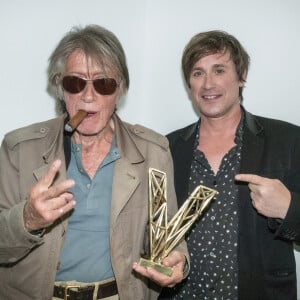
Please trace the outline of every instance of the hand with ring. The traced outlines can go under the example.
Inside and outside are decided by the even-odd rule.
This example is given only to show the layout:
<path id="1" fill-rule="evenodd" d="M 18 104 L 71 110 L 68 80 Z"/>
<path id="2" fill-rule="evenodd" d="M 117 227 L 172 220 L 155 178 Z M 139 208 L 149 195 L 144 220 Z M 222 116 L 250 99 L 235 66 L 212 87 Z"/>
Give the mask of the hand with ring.
<path id="1" fill-rule="evenodd" d="M 74 180 L 68 179 L 61 182 L 55 185 L 53 183 L 57 173 L 61 165 L 61 160 L 54 160 L 45 176 L 38 181 L 37 184 L 32 187 L 29 193 L 28 199 L 24 207 L 24 220 L 25 228 L 29 231 L 36 230 L 50 226 L 55 220 L 71 210 L 76 205 L 72 194 L 68 190 L 75 185 Z"/>

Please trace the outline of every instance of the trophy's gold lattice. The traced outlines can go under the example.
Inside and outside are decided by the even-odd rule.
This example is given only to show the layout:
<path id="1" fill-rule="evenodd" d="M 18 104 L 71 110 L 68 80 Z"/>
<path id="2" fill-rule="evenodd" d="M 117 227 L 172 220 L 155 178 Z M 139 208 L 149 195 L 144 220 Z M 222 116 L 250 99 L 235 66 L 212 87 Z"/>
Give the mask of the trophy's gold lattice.
<path id="1" fill-rule="evenodd" d="M 162 265 L 161 262 L 177 245 L 191 226 L 203 212 L 213 198 L 217 193 L 217 191 L 201 185 L 197 186 L 192 193 L 168 223 L 167 217 L 167 194 L 166 196 L 167 179 L 165 173 L 156 169 L 150 168 L 149 171 L 149 227 L 150 253 L 148 258 L 141 258 L 139 264 L 145 267 L 151 267 L 164 274 L 171 276 L 172 274 L 172 269 Z"/>

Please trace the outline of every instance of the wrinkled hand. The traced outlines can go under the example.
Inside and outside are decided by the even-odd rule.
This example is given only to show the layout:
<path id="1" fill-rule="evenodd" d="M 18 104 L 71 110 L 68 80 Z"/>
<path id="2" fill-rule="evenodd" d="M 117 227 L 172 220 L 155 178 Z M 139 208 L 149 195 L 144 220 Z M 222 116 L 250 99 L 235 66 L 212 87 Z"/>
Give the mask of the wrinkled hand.
<path id="1" fill-rule="evenodd" d="M 136 263 L 133 264 L 133 269 L 137 272 L 155 282 L 159 285 L 163 287 L 172 287 L 183 280 L 183 271 L 186 259 L 183 253 L 176 251 L 172 251 L 167 257 L 163 259 L 162 264 L 173 269 L 173 275 L 169 276 L 160 273 L 152 268 L 146 268 L 141 266 Z"/>
<path id="2" fill-rule="evenodd" d="M 235 180 L 241 181 L 248 182 L 248 186 L 250 190 L 250 194 L 254 208 L 261 214 L 267 217 L 284 219 L 287 213 L 290 204 L 291 198 L 291 194 L 289 191 L 281 181 L 277 179 L 271 179 L 252 174 L 239 174 L 235 176 Z"/>
<path id="3" fill-rule="evenodd" d="M 56 185 L 53 185 L 54 179 L 61 165 L 61 160 L 56 160 L 51 164 L 49 169 L 43 178 L 42 178 L 30 189 L 28 198 L 24 208 L 24 223 L 27 230 L 30 231 L 48 227 L 57 219 L 69 211 L 74 207 L 75 203 L 73 195 L 67 191 L 75 184 L 74 180 L 66 180 Z"/>

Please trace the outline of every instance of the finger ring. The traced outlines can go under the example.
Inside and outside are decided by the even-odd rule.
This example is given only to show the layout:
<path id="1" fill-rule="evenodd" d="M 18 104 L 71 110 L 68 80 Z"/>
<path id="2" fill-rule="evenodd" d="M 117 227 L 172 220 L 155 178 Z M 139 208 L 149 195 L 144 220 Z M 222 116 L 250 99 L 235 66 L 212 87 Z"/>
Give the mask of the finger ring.
<path id="1" fill-rule="evenodd" d="M 59 211 L 60 214 L 63 214 L 64 213 L 64 209 L 62 208 L 60 208 Z"/>

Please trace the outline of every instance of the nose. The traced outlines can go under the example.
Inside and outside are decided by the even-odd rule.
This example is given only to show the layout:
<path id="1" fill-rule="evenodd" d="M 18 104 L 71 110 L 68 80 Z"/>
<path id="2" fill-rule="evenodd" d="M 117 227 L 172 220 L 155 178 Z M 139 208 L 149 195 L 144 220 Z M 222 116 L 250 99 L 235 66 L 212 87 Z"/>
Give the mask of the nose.
<path id="1" fill-rule="evenodd" d="M 85 102 L 90 103 L 88 102 L 93 102 L 95 98 L 95 94 L 96 92 L 94 88 L 93 83 L 92 81 L 87 81 L 84 90 L 82 91 L 82 95 L 81 99 Z"/>
<path id="2" fill-rule="evenodd" d="M 212 74 L 206 74 L 204 77 L 203 86 L 204 88 L 209 89 L 210 89 L 212 86 L 213 88 L 214 82 Z"/>

